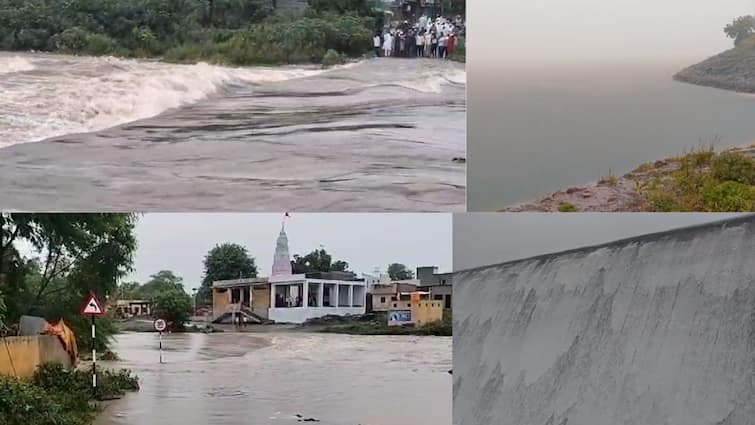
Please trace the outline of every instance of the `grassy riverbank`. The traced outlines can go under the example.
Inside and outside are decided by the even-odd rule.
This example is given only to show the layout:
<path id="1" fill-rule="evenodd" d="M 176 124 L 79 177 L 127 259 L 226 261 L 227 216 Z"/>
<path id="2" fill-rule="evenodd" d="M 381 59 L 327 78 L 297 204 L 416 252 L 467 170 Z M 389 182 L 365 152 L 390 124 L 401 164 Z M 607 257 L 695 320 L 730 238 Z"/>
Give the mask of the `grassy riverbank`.
<path id="1" fill-rule="evenodd" d="M 68 370 L 59 365 L 49 364 L 41 366 L 30 380 L 0 376 L 0 418 L 4 418 L 3 425 L 83 425 L 91 423 L 101 407 L 96 402 L 120 397 L 129 391 L 139 390 L 138 379 L 128 371 L 97 371 L 97 393 L 93 394 L 91 388 L 91 370 Z"/>
<path id="2" fill-rule="evenodd" d="M 755 212 L 755 145 L 744 147 L 734 148 L 716 152 L 713 147 L 702 147 L 679 156 L 644 164 L 620 177 L 610 173 L 593 184 L 573 187 L 559 191 L 536 200 L 503 209 L 510 212 L 537 211 L 581 212 L 588 211 L 618 212 L 623 211 L 670 212 Z"/>
<path id="3" fill-rule="evenodd" d="M 375 20 L 361 9 L 336 13 L 326 6 L 295 15 L 273 10 L 268 2 L 257 0 L 215 0 L 210 2 L 197 0 L 168 1 L 156 0 L 72 0 L 63 2 L 56 0 L 0 0 L 0 50 L 43 51 L 73 54 L 108 55 L 123 57 L 156 58 L 176 62 L 206 62 L 235 65 L 340 62 L 349 57 L 359 57 L 370 50 Z"/>
<path id="4" fill-rule="evenodd" d="M 359 335 L 416 335 L 439 336 L 452 336 L 452 318 L 449 310 L 444 313 L 444 320 L 421 326 L 388 326 L 386 313 L 373 313 L 357 316 L 326 316 L 322 318 L 312 319 L 301 326 L 302 329 L 312 329 L 324 333 L 333 333 Z"/>

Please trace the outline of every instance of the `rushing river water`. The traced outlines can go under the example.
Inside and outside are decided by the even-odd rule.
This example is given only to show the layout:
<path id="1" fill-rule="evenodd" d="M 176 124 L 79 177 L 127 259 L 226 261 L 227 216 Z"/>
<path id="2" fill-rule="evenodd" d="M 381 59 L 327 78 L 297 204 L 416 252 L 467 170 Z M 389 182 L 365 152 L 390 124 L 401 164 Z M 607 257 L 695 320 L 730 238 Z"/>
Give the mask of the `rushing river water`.
<path id="1" fill-rule="evenodd" d="M 0 206 L 6 209 L 53 210 L 178 210 L 439 211 L 463 210 L 465 199 L 465 165 L 453 159 L 465 156 L 466 74 L 463 65 L 446 61 L 376 59 L 325 70 L 316 67 L 230 68 L 205 64 L 177 65 L 150 61 L 0 52 L 0 190 L 5 195 Z"/>
<path id="2" fill-rule="evenodd" d="M 470 87 L 468 200 L 471 211 L 489 211 L 572 186 L 596 181 L 610 172 L 620 175 L 643 163 L 681 154 L 720 137 L 719 148 L 755 143 L 755 96 L 676 82 L 671 78 L 675 73 L 694 61 L 665 63 L 615 65 L 602 63 L 536 66 L 513 65 L 497 70 L 484 69 L 470 78 L 473 82 Z"/>
<path id="3" fill-rule="evenodd" d="M 293 333 L 256 333 L 180 334 L 164 337 L 164 364 L 159 364 L 158 335 L 151 333 L 127 333 L 116 338 L 115 349 L 123 360 L 113 366 L 129 368 L 139 375 L 141 389 L 108 406 L 94 425 L 183 425 L 288 424 L 299 423 L 296 415 L 318 419 L 321 425 L 451 425 L 451 376 L 447 372 L 451 367 L 451 337 L 396 337 Z"/>

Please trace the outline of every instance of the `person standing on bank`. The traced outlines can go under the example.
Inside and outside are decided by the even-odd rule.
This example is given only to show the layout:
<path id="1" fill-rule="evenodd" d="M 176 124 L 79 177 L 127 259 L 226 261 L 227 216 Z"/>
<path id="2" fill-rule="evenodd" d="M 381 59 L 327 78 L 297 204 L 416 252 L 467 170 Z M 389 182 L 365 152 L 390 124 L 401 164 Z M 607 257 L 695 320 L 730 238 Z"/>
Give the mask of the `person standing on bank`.
<path id="1" fill-rule="evenodd" d="M 384 58 L 385 57 L 390 57 L 391 55 L 392 48 L 393 44 L 393 38 L 390 32 L 386 32 L 384 36 L 383 43 Z"/>
<path id="2" fill-rule="evenodd" d="M 425 37 L 423 31 L 419 31 L 416 36 L 416 57 L 420 57 L 424 56 L 424 45 Z"/>

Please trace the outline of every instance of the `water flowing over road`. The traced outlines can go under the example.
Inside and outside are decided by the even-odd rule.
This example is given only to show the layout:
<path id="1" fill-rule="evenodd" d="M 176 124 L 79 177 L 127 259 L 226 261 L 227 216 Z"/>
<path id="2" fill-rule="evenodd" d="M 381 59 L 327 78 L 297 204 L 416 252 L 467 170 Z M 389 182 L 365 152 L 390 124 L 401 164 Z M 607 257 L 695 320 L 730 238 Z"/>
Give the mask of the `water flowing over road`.
<path id="1" fill-rule="evenodd" d="M 403 211 L 455 211 L 465 209 L 465 164 L 453 159 L 465 157 L 466 75 L 463 65 L 446 61 L 386 59 L 368 60 L 327 70 L 311 66 L 267 68 L 229 68 L 205 64 L 177 65 L 150 61 L 37 54 L 0 53 L 0 190 L 4 193 L 3 209 L 112 210 L 212 210 Z"/>
<path id="2" fill-rule="evenodd" d="M 319 419 L 321 425 L 451 425 L 451 377 L 447 372 L 451 365 L 451 337 L 387 337 L 294 333 L 258 333 L 174 334 L 163 338 L 165 364 L 159 364 L 157 333 L 129 333 L 118 336 L 114 349 L 123 360 L 109 366 L 129 368 L 140 376 L 141 390 L 111 404 L 97 420 L 94 425 L 169 425 L 290 424 L 299 423 L 299 417 Z"/>
<path id="3" fill-rule="evenodd" d="M 682 425 L 751 425 L 755 416 L 755 269 L 752 262 L 755 251 L 755 215 L 688 228 L 461 272 L 454 277 L 454 424 L 461 425 L 628 425 L 651 424 Z"/>

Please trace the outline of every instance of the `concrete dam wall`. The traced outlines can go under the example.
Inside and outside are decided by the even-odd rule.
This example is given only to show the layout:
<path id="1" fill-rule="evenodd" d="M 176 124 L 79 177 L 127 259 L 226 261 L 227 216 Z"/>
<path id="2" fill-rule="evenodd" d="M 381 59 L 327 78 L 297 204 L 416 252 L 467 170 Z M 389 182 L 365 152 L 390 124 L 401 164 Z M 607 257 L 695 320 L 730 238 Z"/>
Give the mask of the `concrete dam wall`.
<path id="1" fill-rule="evenodd" d="M 454 425 L 755 425 L 755 216 L 741 218 L 643 236 L 601 245 L 460 272 L 454 276 Z"/>

